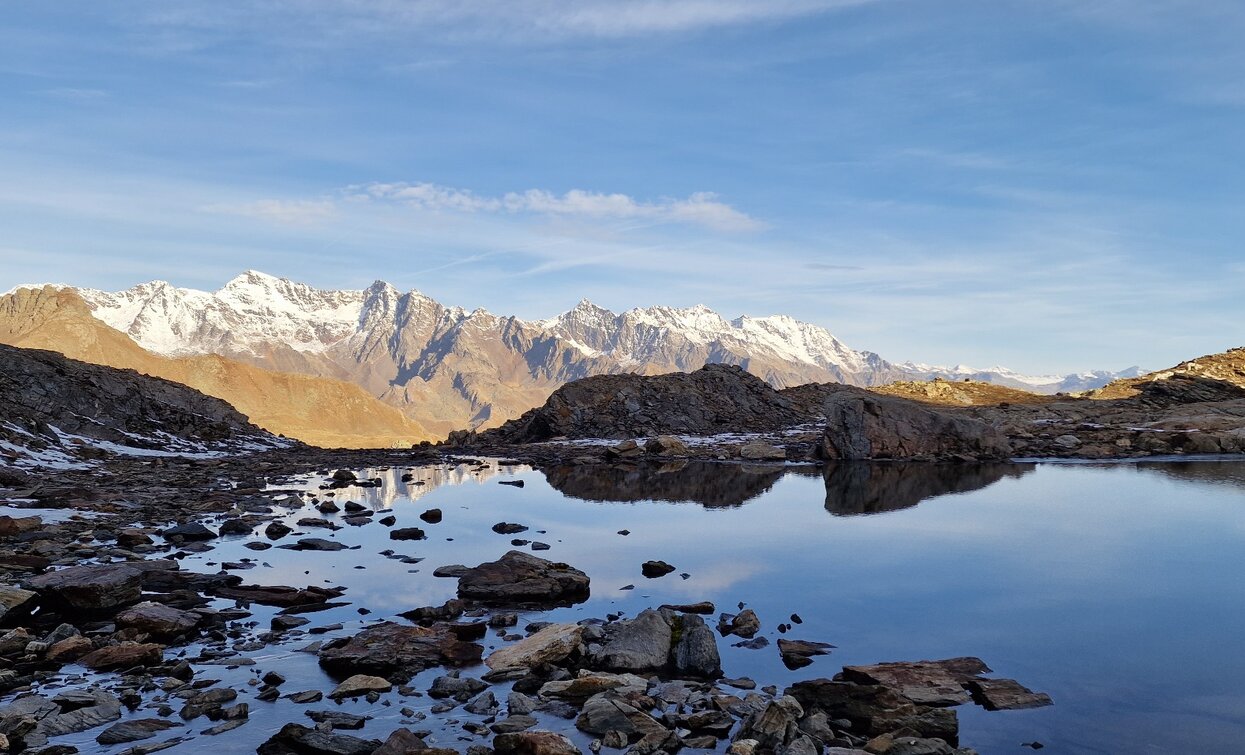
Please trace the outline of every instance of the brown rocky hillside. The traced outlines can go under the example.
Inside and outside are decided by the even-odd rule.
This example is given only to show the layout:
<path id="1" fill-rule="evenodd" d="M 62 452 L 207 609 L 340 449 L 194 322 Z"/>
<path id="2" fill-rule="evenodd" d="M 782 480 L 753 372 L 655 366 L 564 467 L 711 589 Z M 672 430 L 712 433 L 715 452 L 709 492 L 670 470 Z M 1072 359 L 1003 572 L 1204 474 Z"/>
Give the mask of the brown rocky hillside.
<path id="1" fill-rule="evenodd" d="M 1206 391 L 1216 384 L 1245 388 L 1245 347 L 1237 347 L 1221 353 L 1202 356 L 1179 364 L 1171 368 L 1154 372 L 1135 378 L 1114 381 L 1106 386 L 1085 394 L 1092 399 L 1116 399 L 1136 397 L 1148 392 L 1153 393 L 1162 392 L 1162 384 L 1170 382 L 1186 386 L 1192 384 L 1202 386 Z M 1200 400 L 1223 400 L 1220 396 L 1208 394 Z"/>
<path id="2" fill-rule="evenodd" d="M 1050 402 L 1053 397 L 981 381 L 951 381 L 940 378 L 926 381 L 900 381 L 872 388 L 875 393 L 910 399 L 924 403 L 948 406 L 987 406 L 1005 403 L 1018 404 L 1038 404 Z"/>
<path id="3" fill-rule="evenodd" d="M 431 439 L 427 430 L 394 407 L 387 406 L 356 385 L 335 379 L 270 371 L 214 355 L 177 358 L 162 357 L 142 349 L 127 336 L 94 318 L 85 302 L 74 292 L 47 287 L 40 289 L 21 289 L 0 298 L 0 343 L 27 348 L 52 350 L 85 362 L 136 371 L 180 383 L 227 402 L 261 428 L 317 446 L 355 448 L 392 447 Z"/>

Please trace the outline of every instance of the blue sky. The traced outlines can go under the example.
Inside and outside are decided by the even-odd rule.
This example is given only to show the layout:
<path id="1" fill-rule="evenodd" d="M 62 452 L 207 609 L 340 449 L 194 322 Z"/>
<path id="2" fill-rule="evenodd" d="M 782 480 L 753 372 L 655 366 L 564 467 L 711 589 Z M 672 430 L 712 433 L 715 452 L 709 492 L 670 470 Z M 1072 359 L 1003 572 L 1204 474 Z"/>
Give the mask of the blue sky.
<path id="1" fill-rule="evenodd" d="M 508 0 L 248 0 L 103 3 L 69 1 L 6 3 L 0 35 L 0 288 L 46 280 L 113 289 L 156 278 L 210 290 L 248 267 L 326 287 L 362 287 L 378 277 L 450 303 L 531 317 L 550 316 L 586 297 L 608 308 L 705 303 L 727 315 L 785 313 L 826 326 L 849 344 L 897 360 L 1008 366 L 1032 372 L 1163 365 L 1240 344 L 1245 276 L 1245 5 L 1217 0 L 768 0 Z"/>

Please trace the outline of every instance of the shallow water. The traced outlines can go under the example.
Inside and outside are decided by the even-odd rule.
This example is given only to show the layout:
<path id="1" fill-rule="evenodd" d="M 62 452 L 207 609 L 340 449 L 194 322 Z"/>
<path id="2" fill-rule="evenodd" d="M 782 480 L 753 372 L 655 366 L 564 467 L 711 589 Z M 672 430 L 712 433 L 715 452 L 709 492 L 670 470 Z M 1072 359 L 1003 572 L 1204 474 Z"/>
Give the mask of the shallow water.
<path id="1" fill-rule="evenodd" d="M 370 621 L 453 597 L 457 581 L 430 576 L 437 565 L 491 561 L 509 549 L 512 536 L 543 541 L 553 547 L 540 555 L 579 567 L 592 578 L 592 598 L 577 607 L 523 614 L 521 621 L 631 615 L 650 605 L 711 600 L 724 612 L 743 602 L 757 612 L 771 641 L 780 636 L 774 627 L 796 612 L 804 619 L 787 637 L 832 642 L 838 649 L 803 670 L 788 671 L 773 647 L 745 651 L 720 638 L 725 673 L 783 687 L 796 680 L 833 675 L 845 664 L 977 655 L 999 675 L 1052 695 L 1056 705 L 1038 710 L 989 713 L 970 705 L 959 708 L 962 743 L 985 753 L 1030 752 L 1019 744 L 1039 740 L 1050 753 L 1240 752 L 1245 736 L 1245 653 L 1239 646 L 1245 623 L 1245 462 L 1234 461 L 1113 465 L 849 465 L 828 469 L 682 464 L 626 470 L 578 466 L 539 472 L 520 467 L 359 470 L 386 480 L 382 489 L 345 489 L 334 497 L 393 511 L 400 526 L 423 526 L 429 540 L 395 543 L 381 524 L 303 532 L 361 547 L 339 552 L 250 551 L 242 543 L 262 536 L 222 538 L 213 551 L 185 558 L 183 568 L 211 572 L 221 562 L 249 558 L 264 565 L 240 573 L 247 583 L 345 586 L 350 606 L 307 615 L 314 626 L 343 622 L 348 635 Z M 238 687 L 260 672 L 275 668 L 289 678 L 282 692 L 332 688 L 310 654 L 295 651 L 317 637 L 303 637 L 253 653 L 256 666 L 199 672 Z M 286 721 L 310 724 L 303 711 L 337 706 L 255 702 L 251 701 L 251 722 L 216 738 L 197 738 L 168 751 L 250 752 Z M 381 738 L 400 723 L 399 707 L 427 710 L 432 701 L 387 695 L 393 706 L 346 703 L 340 709 L 376 716 L 361 735 Z M 676 565 L 676 573 L 651 581 L 640 576 L 640 563 L 653 558 Z M 466 749 L 455 724 L 434 729 L 431 741 Z M 532 531 L 515 536 L 493 534 L 489 527 L 502 520 L 527 525 Z M 95 731 L 60 739 L 96 752 Z M 377 555 L 385 549 L 426 559 L 414 566 Z M 445 512 L 442 524 L 426 525 L 417 515 L 432 506 Z M 198 732 L 212 724 L 201 719 L 159 738 Z M 254 606 L 254 619 L 265 626 L 276 609 Z M 411 683 L 424 690 L 441 671 L 430 671 Z M 318 513 L 304 509 L 290 512 L 289 522 Z M 572 728 L 571 722 L 545 718 L 550 728 Z M 425 484 L 401 483 L 407 470 Z M 455 711 L 455 721 L 481 720 Z M 497 484 L 522 479 L 523 489 Z"/>

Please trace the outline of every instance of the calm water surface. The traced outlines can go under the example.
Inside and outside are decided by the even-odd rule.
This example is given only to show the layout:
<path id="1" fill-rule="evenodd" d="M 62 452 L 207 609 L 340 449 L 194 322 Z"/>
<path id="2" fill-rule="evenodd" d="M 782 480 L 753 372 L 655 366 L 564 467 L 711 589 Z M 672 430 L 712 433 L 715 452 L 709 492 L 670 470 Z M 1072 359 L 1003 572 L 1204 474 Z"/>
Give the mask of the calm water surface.
<path id="1" fill-rule="evenodd" d="M 330 534 L 359 549 L 332 553 L 246 550 L 247 537 L 224 538 L 215 550 L 185 559 L 186 568 L 211 571 L 218 562 L 251 558 L 265 565 L 240 573 L 248 583 L 346 585 L 350 606 L 308 616 L 316 626 L 344 622 L 346 635 L 365 625 L 356 608 L 371 609 L 370 621 L 453 597 L 457 581 L 430 576 L 436 565 L 490 561 L 510 549 L 510 537 L 491 533 L 490 526 L 504 520 L 532 527 L 522 536 L 551 544 L 544 557 L 568 562 L 591 575 L 592 599 L 576 607 L 523 615 L 525 620 L 587 618 L 671 602 L 713 601 L 724 611 L 744 602 L 761 616 L 766 637 L 794 611 L 804 619 L 787 637 L 831 642 L 839 649 L 794 673 L 782 666 L 775 647 L 743 651 L 720 639 L 725 672 L 779 685 L 835 673 L 845 664 L 976 655 L 997 672 L 1054 697 L 1055 706 L 1038 710 L 989 713 L 970 705 L 960 707 L 962 743 L 985 753 L 1024 753 L 1020 743 L 1040 740 L 1049 753 L 1225 753 L 1245 751 L 1245 579 L 1245 461 L 1111 465 L 843 466 L 828 471 L 698 464 L 619 470 L 579 466 L 543 472 L 495 466 L 477 473 L 468 466 L 360 472 L 385 479 L 384 488 L 339 490 L 337 501 L 355 500 L 396 514 L 399 526 L 424 526 L 428 541 L 392 542 L 378 523 Z M 290 677 L 282 692 L 331 687 L 310 654 L 295 652 L 311 638 L 258 651 L 254 668 L 208 669 L 198 675 L 239 685 L 259 671 L 275 668 Z M 252 721 L 235 732 L 185 743 L 173 751 L 249 752 L 285 721 L 307 722 L 304 706 L 251 702 Z M 362 734 L 381 737 L 398 725 L 398 707 L 428 708 L 428 699 L 399 701 L 391 694 L 392 707 L 355 702 L 341 708 L 377 717 Z M 664 559 L 679 571 L 656 581 L 640 576 L 641 562 Z M 433 731 L 440 746 L 464 746 L 457 725 Z M 414 567 L 377 554 L 386 549 L 427 559 Z M 425 526 L 417 515 L 431 506 L 444 510 L 444 523 Z M 274 609 L 255 606 L 255 620 L 266 624 Z M 423 690 L 439 672 L 432 671 L 413 682 Z M 100 748 L 83 734 L 75 741 L 86 751 Z M 523 479 L 523 489 L 497 484 L 503 479 Z M 408 470 L 424 485 L 401 483 Z M 196 732 L 210 725 L 201 719 L 187 729 Z M 315 512 L 296 510 L 290 522 Z"/>

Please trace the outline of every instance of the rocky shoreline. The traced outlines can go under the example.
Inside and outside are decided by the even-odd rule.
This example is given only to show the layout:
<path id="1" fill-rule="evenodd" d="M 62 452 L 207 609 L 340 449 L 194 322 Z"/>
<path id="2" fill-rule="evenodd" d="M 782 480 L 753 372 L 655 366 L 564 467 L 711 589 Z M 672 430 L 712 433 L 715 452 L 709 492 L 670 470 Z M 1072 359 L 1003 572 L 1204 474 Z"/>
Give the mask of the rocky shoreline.
<path id="1" fill-rule="evenodd" d="M 100 749 L 136 755 L 179 746 L 195 747 L 249 723 L 272 729 L 257 751 L 265 754 L 446 752 L 553 753 L 612 750 L 645 753 L 698 749 L 750 753 L 961 753 L 955 706 L 975 702 L 991 710 L 1046 705 L 1050 700 L 1009 680 L 989 679 L 986 664 L 971 658 L 846 668 L 832 678 L 817 676 L 780 688 L 724 675 L 718 643 L 768 643 L 758 630 L 778 617 L 760 617 L 744 606 L 721 614 L 711 603 L 654 606 L 631 617 L 616 614 L 573 621 L 520 621 L 520 615 L 586 600 L 592 575 L 519 549 L 477 566 L 438 565 L 437 573 L 457 580 L 456 598 L 389 616 L 368 616 L 347 625 L 318 621 L 330 607 L 351 605 L 349 592 L 325 582 L 310 557 L 302 587 L 249 580 L 250 563 L 222 563 L 214 574 L 183 568 L 181 562 L 235 536 L 256 554 L 337 549 L 335 527 L 385 527 L 395 544 L 428 536 L 440 523 L 440 511 L 425 511 L 419 528 L 398 528 L 392 520 L 334 494 L 384 484 L 380 479 L 357 479 L 352 469 L 394 467 L 455 464 L 478 469 L 495 463 L 444 457 L 438 452 L 320 452 L 296 449 L 220 459 L 113 459 L 99 468 L 30 476 L 4 496 L 21 505 L 65 515 L 0 516 L 0 626 L 0 729 L 9 751 L 48 755 Z M 776 651 L 789 669 L 803 668 L 832 649 L 818 638 L 798 638 L 798 615 L 779 622 Z M 297 689 L 267 657 L 280 650 L 311 654 L 335 684 Z M 348 708 L 352 699 L 402 709 L 398 724 L 381 736 L 357 735 L 368 719 Z M 301 472 L 320 481 L 311 489 L 288 488 L 285 483 Z M 675 567 L 658 562 L 643 565 L 646 576 L 664 575 Z M 485 653 L 485 637 L 498 649 Z"/>

